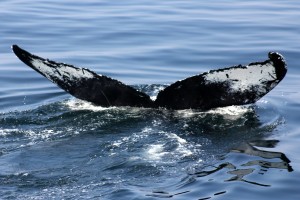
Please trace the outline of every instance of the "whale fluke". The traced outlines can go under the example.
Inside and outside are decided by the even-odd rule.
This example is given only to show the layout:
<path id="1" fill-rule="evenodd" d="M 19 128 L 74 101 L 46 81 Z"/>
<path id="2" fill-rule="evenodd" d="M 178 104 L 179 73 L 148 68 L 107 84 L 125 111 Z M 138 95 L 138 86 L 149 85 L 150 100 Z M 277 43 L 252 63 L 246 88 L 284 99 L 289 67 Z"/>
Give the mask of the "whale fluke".
<path id="1" fill-rule="evenodd" d="M 251 63 L 246 66 L 241 65 L 210 71 L 199 75 L 193 76 L 181 81 L 178 81 L 172 84 L 159 93 L 155 103 L 160 106 L 168 108 L 177 109 L 195 108 L 197 109 L 206 110 L 217 107 L 222 107 L 234 105 L 241 105 L 254 103 L 274 88 L 284 77 L 287 71 L 286 63 L 282 55 L 276 52 L 268 52 L 269 59 L 263 62 L 259 62 Z"/>
<path id="2" fill-rule="evenodd" d="M 75 67 L 75 66 L 63 63 L 59 63 L 33 55 L 17 46 L 13 44 L 12 49 L 18 58 L 33 69 L 41 74 L 64 90 L 77 98 L 91 102 L 104 107 L 115 106 L 123 106 L 146 107 L 153 107 L 153 102 L 148 95 L 138 91 L 135 89 L 109 77 L 97 74 L 89 69 Z"/>
<path id="3" fill-rule="evenodd" d="M 214 70 L 190 77 L 184 80 L 175 82 L 158 93 L 156 100 L 152 101 L 148 95 L 109 77 L 103 75 L 99 75 L 89 69 L 76 67 L 65 63 L 60 63 L 39 57 L 28 52 L 15 45 L 12 46 L 13 51 L 20 60 L 72 95 L 80 99 L 85 100 L 104 107 L 115 106 L 126 106 L 155 108 L 162 107 L 170 109 L 191 109 L 207 110 L 212 108 L 236 105 L 241 105 L 254 103 L 274 88 L 284 77 L 287 71 L 287 66 L 283 56 L 276 52 L 269 52 L 269 59 L 263 62 L 259 62 L 251 63 L 246 66 L 240 65 L 222 69 Z"/>

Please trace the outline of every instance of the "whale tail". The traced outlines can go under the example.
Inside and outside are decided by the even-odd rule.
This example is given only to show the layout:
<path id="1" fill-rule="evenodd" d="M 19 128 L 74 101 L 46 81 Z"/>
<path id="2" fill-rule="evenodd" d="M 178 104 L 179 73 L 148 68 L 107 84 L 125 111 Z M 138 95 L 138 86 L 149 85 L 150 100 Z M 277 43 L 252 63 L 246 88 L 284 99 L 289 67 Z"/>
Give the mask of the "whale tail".
<path id="1" fill-rule="evenodd" d="M 99 75 L 89 69 L 76 67 L 65 63 L 60 63 L 39 57 L 28 52 L 13 44 L 12 49 L 16 56 L 27 65 L 57 85 L 61 88 L 77 98 L 91 102 L 97 105 L 106 107 L 113 106 L 154 107 L 163 107 L 171 109 L 187 109 L 191 108 L 203 110 L 207 110 L 212 108 L 253 103 L 262 97 L 275 87 L 284 77 L 287 71 L 286 63 L 283 57 L 279 53 L 273 52 L 269 52 L 269 59 L 263 62 L 250 63 L 247 67 L 240 65 L 222 69 L 214 70 L 205 73 L 190 77 L 184 80 L 175 82 L 158 93 L 156 100 L 152 101 L 148 95 L 137 90 L 119 81 L 103 75 Z"/>

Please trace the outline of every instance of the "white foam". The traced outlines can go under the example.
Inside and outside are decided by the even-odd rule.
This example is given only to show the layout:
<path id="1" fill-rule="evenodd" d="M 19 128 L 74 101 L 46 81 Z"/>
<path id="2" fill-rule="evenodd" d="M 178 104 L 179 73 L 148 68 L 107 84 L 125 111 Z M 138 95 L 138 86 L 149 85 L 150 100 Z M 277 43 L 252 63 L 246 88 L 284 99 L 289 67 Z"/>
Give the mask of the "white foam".
<path id="1" fill-rule="evenodd" d="M 68 108 L 75 111 L 80 110 L 86 110 L 95 111 L 93 112 L 101 111 L 109 109 L 112 109 L 116 107 L 102 107 L 83 100 L 77 99 L 72 99 L 67 101 L 66 100 L 65 104 Z"/>
<path id="2" fill-rule="evenodd" d="M 149 146 L 146 152 L 147 152 L 147 157 L 151 160 L 158 160 L 162 159 L 163 156 L 167 154 L 167 152 L 164 152 L 164 149 L 162 144 L 151 144 L 153 145 L 149 145 Z"/>
<path id="3" fill-rule="evenodd" d="M 153 96 L 150 96 L 150 99 L 153 101 L 155 101 L 157 97 L 157 95 Z"/>
<path id="4" fill-rule="evenodd" d="M 246 105 L 244 106 L 231 106 L 216 108 L 208 111 L 205 113 L 215 114 L 228 115 L 235 116 L 239 116 L 245 114 L 247 112 L 249 112 L 250 108 L 250 107 Z"/>
<path id="5" fill-rule="evenodd" d="M 0 136 L 5 136 L 9 135 L 13 132 L 16 132 L 20 130 L 18 129 L 0 129 Z"/>
<path id="6" fill-rule="evenodd" d="M 217 114 L 221 115 L 227 120 L 237 120 L 241 118 L 244 114 L 252 110 L 253 109 L 249 107 L 251 106 L 244 105 L 246 106 L 231 106 L 218 108 L 208 111 L 207 113 L 213 114 Z"/>
<path id="7" fill-rule="evenodd" d="M 173 133 L 170 133 L 166 136 L 169 138 L 175 139 L 179 144 L 185 144 L 188 142 L 186 140 Z"/>
<path id="8" fill-rule="evenodd" d="M 233 105 L 235 106 L 220 107 L 208 110 L 209 111 L 200 111 L 189 109 L 184 110 L 180 110 L 176 111 L 180 118 L 190 118 L 196 116 L 207 114 L 217 114 L 224 115 L 239 116 L 244 114 L 245 113 L 250 111 L 251 109 L 249 105 L 244 105 L 240 106 Z"/>
<path id="9" fill-rule="evenodd" d="M 151 92 L 150 99 L 154 101 L 156 100 L 157 96 L 158 93 L 166 87 L 165 85 L 162 85 L 158 87 L 155 87 L 153 91 Z"/>
<path id="10" fill-rule="evenodd" d="M 167 136 L 172 139 L 175 139 L 178 145 L 178 147 L 177 147 L 175 152 L 177 155 L 178 153 L 180 157 L 184 157 L 192 155 L 194 153 L 187 147 L 189 147 L 188 142 L 184 139 L 173 133 L 169 133 Z"/>

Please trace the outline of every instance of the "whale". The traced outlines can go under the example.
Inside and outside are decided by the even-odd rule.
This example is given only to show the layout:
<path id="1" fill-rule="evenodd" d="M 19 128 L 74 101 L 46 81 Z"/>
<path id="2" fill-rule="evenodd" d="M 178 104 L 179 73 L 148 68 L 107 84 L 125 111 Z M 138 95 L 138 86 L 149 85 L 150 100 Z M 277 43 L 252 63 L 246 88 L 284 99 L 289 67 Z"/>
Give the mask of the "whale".
<path id="1" fill-rule="evenodd" d="M 21 48 L 17 45 L 12 45 L 12 50 L 17 57 L 24 63 L 76 98 L 90 102 L 96 105 L 106 107 L 117 106 L 143 107 L 146 108 L 163 108 L 176 110 L 189 109 L 197 109 L 203 111 L 219 107 L 223 107 L 235 105 L 241 105 L 252 104 L 256 102 L 276 87 L 285 76 L 287 72 L 287 64 L 283 56 L 277 52 L 269 52 L 267 60 L 260 62 L 255 62 L 245 65 L 240 64 L 235 66 L 212 70 L 183 79 L 169 85 L 159 92 L 155 100 L 148 95 L 136 89 L 117 80 L 102 74 L 98 74 L 87 68 L 77 67 L 73 65 L 54 61 L 37 56 Z"/>

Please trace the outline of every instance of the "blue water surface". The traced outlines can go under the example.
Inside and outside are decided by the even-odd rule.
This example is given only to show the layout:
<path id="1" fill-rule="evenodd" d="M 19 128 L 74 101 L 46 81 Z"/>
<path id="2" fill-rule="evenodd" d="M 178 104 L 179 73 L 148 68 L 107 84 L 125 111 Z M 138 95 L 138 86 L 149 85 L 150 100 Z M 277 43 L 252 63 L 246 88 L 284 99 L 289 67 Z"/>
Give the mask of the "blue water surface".
<path id="1" fill-rule="evenodd" d="M 300 117 L 299 88 L 300 71 L 298 67 L 300 43 L 300 2 L 290 0 L 282 1 L 261 0 L 243 1 L 214 0 L 210 1 L 182 0 L 165 1 L 149 0 L 96 1 L 92 0 L 81 1 L 17 0 L 1 0 L 0 5 L 0 160 L 0 198 L 5 199 L 200 199 L 299 199 L 300 165 L 299 151 L 300 134 L 299 121 Z M 151 94 L 161 86 L 213 69 L 266 60 L 268 51 L 279 51 L 285 58 L 288 65 L 288 72 L 285 78 L 276 88 L 254 105 L 219 108 L 205 112 L 194 110 L 171 111 L 162 109 L 122 108 L 102 108 L 74 98 L 19 61 L 9 48 L 14 43 L 37 55 L 54 60 L 88 68 L 98 73 L 112 77 L 130 85 L 140 88 Z"/>

